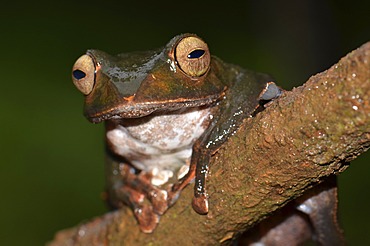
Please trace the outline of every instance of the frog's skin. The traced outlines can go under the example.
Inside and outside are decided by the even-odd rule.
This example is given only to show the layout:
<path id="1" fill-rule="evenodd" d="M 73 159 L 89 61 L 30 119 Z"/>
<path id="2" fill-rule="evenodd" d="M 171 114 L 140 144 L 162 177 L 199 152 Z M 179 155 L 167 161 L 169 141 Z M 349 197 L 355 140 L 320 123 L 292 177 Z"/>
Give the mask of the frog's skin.
<path id="1" fill-rule="evenodd" d="M 311 240 L 318 245 L 333 246 L 338 246 L 345 245 L 344 237 L 337 221 L 337 208 L 338 206 L 336 176 L 332 176 L 318 185 L 304 193 L 304 195 L 293 201 L 277 212 L 244 234 L 239 240 L 238 245 L 249 245 L 253 246 L 272 245 L 303 245 L 307 240 Z"/>
<path id="2" fill-rule="evenodd" d="M 105 121 L 106 127 L 107 165 L 106 164 L 108 201 L 115 209 L 126 203 L 132 208 L 141 228 L 145 232 L 152 232 L 159 221 L 160 216 L 175 202 L 184 187 L 195 179 L 193 205 L 194 210 L 200 214 L 206 214 L 208 210 L 206 179 L 210 157 L 238 128 L 243 120 L 250 116 L 266 102 L 278 97 L 282 93 L 269 76 L 243 69 L 237 66 L 225 63 L 218 58 L 210 55 L 207 44 L 194 34 L 183 34 L 175 37 L 163 48 L 154 51 L 129 53 L 112 56 L 97 50 L 90 50 L 76 61 L 72 74 L 74 84 L 85 96 L 84 114 L 92 122 L 97 123 Z"/>

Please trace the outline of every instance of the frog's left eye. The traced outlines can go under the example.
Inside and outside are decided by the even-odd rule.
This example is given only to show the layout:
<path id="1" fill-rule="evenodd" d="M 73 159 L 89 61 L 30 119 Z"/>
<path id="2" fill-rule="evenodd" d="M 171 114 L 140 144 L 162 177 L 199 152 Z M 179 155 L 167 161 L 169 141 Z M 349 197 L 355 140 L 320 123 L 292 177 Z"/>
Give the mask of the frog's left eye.
<path id="1" fill-rule="evenodd" d="M 181 70 L 192 77 L 196 76 L 200 76 L 206 73 L 210 65 L 210 55 L 209 50 L 207 45 L 204 41 L 197 37 L 193 36 L 189 36 L 184 38 L 180 40 L 176 47 L 175 52 L 175 58 L 177 63 Z"/>
<path id="2" fill-rule="evenodd" d="M 95 67 L 93 59 L 88 55 L 83 55 L 76 61 L 73 67 L 72 72 L 72 79 L 74 84 L 84 95 L 88 95 L 92 90 L 94 85 L 95 75 Z"/>

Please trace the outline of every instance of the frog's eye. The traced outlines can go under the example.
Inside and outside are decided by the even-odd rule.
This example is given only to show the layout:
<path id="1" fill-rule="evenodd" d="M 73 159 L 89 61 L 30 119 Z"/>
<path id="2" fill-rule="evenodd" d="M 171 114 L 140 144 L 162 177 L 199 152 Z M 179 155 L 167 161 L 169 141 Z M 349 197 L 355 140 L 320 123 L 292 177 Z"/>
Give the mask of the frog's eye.
<path id="1" fill-rule="evenodd" d="M 175 50 L 175 58 L 178 65 L 182 71 L 191 76 L 200 76 L 206 73 L 209 67 L 210 63 L 210 55 L 209 50 L 207 45 L 204 41 L 197 37 L 189 36 L 191 37 L 186 37 L 179 41 Z"/>
<path id="2" fill-rule="evenodd" d="M 72 72 L 72 79 L 74 84 L 84 95 L 88 95 L 92 90 L 94 85 L 95 75 L 95 67 L 93 59 L 88 55 L 83 55 L 76 61 L 73 67 Z"/>

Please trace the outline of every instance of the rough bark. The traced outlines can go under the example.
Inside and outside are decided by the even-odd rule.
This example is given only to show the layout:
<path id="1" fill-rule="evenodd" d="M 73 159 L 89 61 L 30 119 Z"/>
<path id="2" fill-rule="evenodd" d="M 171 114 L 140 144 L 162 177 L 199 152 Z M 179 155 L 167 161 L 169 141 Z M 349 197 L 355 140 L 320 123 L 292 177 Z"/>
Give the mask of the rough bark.
<path id="1" fill-rule="evenodd" d="M 368 149 L 370 144 L 370 42 L 349 54 L 328 70 L 312 77 L 303 85 L 285 93 L 282 97 L 275 101 L 265 110 L 252 118 L 246 119 L 242 127 L 212 158 L 207 183 L 210 212 L 204 216 L 196 214 L 190 206 L 193 190 L 192 184 L 186 188 L 177 202 L 162 218 L 158 227 L 153 234 L 140 233 L 130 209 L 125 209 L 109 213 L 84 224 L 59 232 L 51 245 L 209 245 L 227 244 L 233 236 L 250 228 L 258 222 L 328 176 L 334 174 L 338 174 L 346 169 L 349 162 Z"/>

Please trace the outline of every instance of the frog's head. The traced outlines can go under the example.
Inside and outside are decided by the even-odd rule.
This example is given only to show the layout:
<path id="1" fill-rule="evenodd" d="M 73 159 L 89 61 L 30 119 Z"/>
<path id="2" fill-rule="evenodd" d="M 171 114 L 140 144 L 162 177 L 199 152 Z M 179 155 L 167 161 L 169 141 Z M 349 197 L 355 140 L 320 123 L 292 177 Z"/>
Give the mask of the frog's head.
<path id="1" fill-rule="evenodd" d="M 100 122 L 107 119 L 118 118 L 129 118 L 146 116 L 156 111 L 174 110 L 186 107 L 192 107 L 211 104 L 221 98 L 226 90 L 226 86 L 222 78 L 222 65 L 219 60 L 211 57 L 207 44 L 194 34 L 185 34 L 174 37 L 164 48 L 155 51 L 130 53 L 113 56 L 99 50 L 90 50 L 76 61 L 73 67 L 72 78 L 75 85 L 85 96 L 85 106 L 84 111 L 87 118 L 93 122 Z"/>

